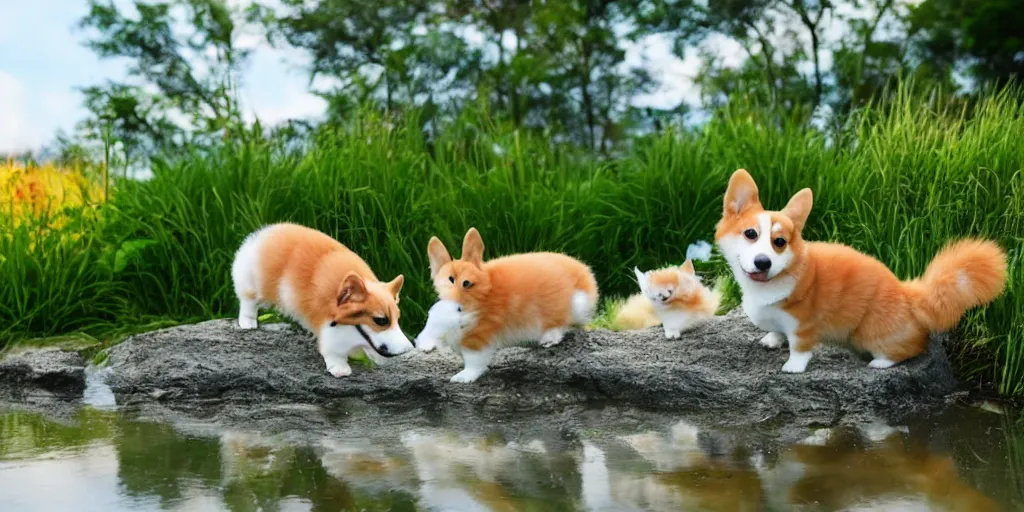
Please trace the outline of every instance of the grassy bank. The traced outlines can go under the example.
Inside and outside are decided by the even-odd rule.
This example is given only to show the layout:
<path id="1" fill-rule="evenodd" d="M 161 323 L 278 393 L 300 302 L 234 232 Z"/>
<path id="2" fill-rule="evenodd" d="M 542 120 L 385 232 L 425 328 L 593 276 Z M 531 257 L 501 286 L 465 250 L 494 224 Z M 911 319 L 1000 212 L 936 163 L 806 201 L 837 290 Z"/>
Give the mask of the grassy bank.
<path id="1" fill-rule="evenodd" d="M 230 259 L 243 236 L 264 223 L 287 220 L 323 229 L 359 252 L 383 279 L 404 272 L 403 327 L 415 334 L 432 300 L 425 247 L 432 234 L 456 248 L 468 226 L 481 229 L 489 256 L 537 249 L 566 251 L 593 265 L 604 295 L 634 293 L 632 266 L 644 268 L 682 260 L 688 243 L 711 239 L 727 178 L 738 167 L 748 168 L 758 181 L 765 206 L 779 209 L 801 186 L 814 188 L 815 204 L 805 236 L 810 239 L 842 241 L 882 259 L 902 278 L 916 277 L 946 240 L 966 235 L 994 236 L 1010 251 L 1012 271 L 1008 293 L 990 308 L 970 313 L 960 327 L 964 338 L 955 355 L 962 378 L 996 384 L 1002 393 L 1024 396 L 1024 294 L 1020 291 L 1024 203 L 1020 171 L 1024 165 L 1024 118 L 1019 102 L 997 95 L 966 111 L 905 96 L 886 109 L 867 109 L 828 139 L 795 118 L 786 120 L 738 100 L 699 131 L 670 133 L 638 141 L 630 152 L 605 163 L 553 150 L 546 140 L 529 138 L 484 122 L 454 130 L 428 146 L 419 133 L 368 115 L 343 132 L 323 135 L 307 152 L 289 152 L 268 144 L 243 144 L 157 166 L 151 181 L 119 183 L 99 211 L 99 220 L 67 223 L 58 229 L 8 225 L 8 234 L 1 237 L 0 322 L 4 341 L 81 331 L 100 336 L 148 325 L 234 315 L 236 307 L 229 278 Z"/>

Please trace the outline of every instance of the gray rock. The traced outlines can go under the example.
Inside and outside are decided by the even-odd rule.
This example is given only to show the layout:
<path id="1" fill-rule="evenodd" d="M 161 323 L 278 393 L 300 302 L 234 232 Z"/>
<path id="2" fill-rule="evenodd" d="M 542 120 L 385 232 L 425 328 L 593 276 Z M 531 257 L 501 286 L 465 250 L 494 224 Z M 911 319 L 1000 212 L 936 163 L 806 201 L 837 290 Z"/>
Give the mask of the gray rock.
<path id="1" fill-rule="evenodd" d="M 16 395 L 39 391 L 68 396 L 80 396 L 85 388 L 85 362 L 78 353 L 54 348 L 28 350 L 11 355 L 0 362 L 0 388 L 7 394 Z"/>
<path id="2" fill-rule="evenodd" d="M 547 349 L 532 346 L 500 350 L 490 370 L 474 384 L 453 384 L 447 380 L 461 369 L 460 357 L 444 349 L 428 353 L 414 352 L 394 358 L 376 368 L 355 367 L 353 376 L 338 379 L 328 374 L 310 335 L 283 324 L 261 326 L 259 330 L 241 331 L 232 320 L 217 320 L 136 335 L 110 350 L 108 361 L 113 373 L 108 381 L 121 404 L 159 401 L 165 404 L 233 403 L 238 404 L 298 403 L 350 408 L 363 404 L 412 407 L 441 406 L 478 411 L 551 413 L 610 403 L 652 411 L 702 413 L 729 424 L 779 422 L 832 425 L 858 417 L 893 416 L 930 407 L 957 388 L 941 343 L 933 342 L 927 354 L 887 370 L 868 369 L 865 359 L 843 348 L 820 348 L 804 374 L 784 374 L 780 370 L 787 357 L 787 350 L 769 350 L 756 343 L 763 335 L 737 311 L 672 340 L 665 340 L 659 328 L 622 333 L 600 330 L 571 332 L 560 345 Z"/>

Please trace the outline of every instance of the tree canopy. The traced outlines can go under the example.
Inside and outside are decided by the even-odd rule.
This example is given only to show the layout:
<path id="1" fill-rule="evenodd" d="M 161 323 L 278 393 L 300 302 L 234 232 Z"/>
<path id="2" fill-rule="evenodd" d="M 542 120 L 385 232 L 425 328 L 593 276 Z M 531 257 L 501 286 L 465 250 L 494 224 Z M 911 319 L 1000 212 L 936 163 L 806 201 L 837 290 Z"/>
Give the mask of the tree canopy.
<path id="1" fill-rule="evenodd" d="M 90 11 L 80 22 L 87 35 L 85 44 L 101 57 L 128 59 L 132 83 L 87 84 L 83 89 L 90 116 L 79 128 L 80 140 L 117 139 L 127 160 L 188 145 L 210 144 L 246 130 L 237 101 L 240 71 L 252 50 L 238 44 L 247 27 L 264 35 L 268 44 L 298 48 L 310 55 L 309 79 L 330 78 L 332 89 L 317 91 L 328 101 L 327 124 L 343 123 L 356 106 L 370 104 L 395 116 L 414 108 L 424 117 L 424 128 L 436 130 L 468 111 L 487 109 L 491 116 L 520 129 L 541 131 L 560 141 L 599 153 L 613 151 L 633 133 L 655 130 L 693 110 L 713 111 L 741 90 L 789 112 L 827 112 L 839 117 L 870 101 L 900 76 L 972 89 L 984 84 L 1007 84 L 1024 72 L 1024 8 L 1012 0 L 926 0 L 915 5 L 901 0 L 450 0 L 318 0 L 283 0 L 236 10 L 221 0 L 135 0 L 131 9 L 121 9 L 111 0 L 90 0 Z M 656 107 L 640 106 L 637 99 L 657 89 L 657 63 L 641 63 L 627 51 L 658 40 L 670 42 L 674 55 L 695 66 L 692 76 L 661 76 L 662 80 L 688 80 L 699 89 L 700 102 Z"/>

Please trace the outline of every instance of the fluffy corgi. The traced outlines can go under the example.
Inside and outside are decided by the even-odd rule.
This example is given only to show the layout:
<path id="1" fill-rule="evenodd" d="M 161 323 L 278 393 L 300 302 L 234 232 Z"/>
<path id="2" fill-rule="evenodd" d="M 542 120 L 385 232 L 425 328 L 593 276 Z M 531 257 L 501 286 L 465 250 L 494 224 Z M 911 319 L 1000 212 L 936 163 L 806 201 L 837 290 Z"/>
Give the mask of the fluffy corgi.
<path id="1" fill-rule="evenodd" d="M 968 239 L 948 245 L 936 256 L 920 279 L 901 282 L 884 264 L 849 247 L 831 243 L 805 242 L 800 235 L 812 208 L 812 190 L 801 189 L 781 211 L 767 211 L 760 205 L 757 186 L 748 172 L 740 169 L 732 175 L 724 199 L 724 213 L 716 229 L 716 243 L 728 262 L 741 289 L 743 309 L 753 323 L 768 332 L 759 343 L 777 349 L 788 339 L 790 354 L 781 371 L 793 373 L 804 372 L 812 355 L 812 349 L 822 340 L 851 341 L 854 346 L 872 354 L 871 368 L 887 368 L 924 352 L 930 332 L 952 329 L 968 309 L 989 303 L 1002 293 L 1008 272 L 1005 252 L 994 242 Z"/>
<path id="2" fill-rule="evenodd" d="M 451 378 L 451 382 L 470 383 L 479 378 L 486 370 L 498 347 L 537 340 L 544 348 L 559 344 L 571 325 L 581 326 L 589 323 L 595 311 L 598 295 L 597 282 L 588 266 L 566 255 L 544 252 L 511 255 L 483 262 L 484 244 L 478 231 L 472 227 L 464 237 L 461 259 L 453 261 L 446 248 L 436 236 L 428 243 L 428 254 L 434 287 L 441 299 L 455 301 L 463 306 L 463 314 L 470 319 L 458 347 L 464 362 L 464 369 Z"/>
<path id="3" fill-rule="evenodd" d="M 662 324 L 667 339 L 676 339 L 681 337 L 681 333 L 713 318 L 721 300 L 721 292 L 705 287 L 695 273 L 692 261 L 688 259 L 682 265 L 644 272 L 635 267 L 634 270 L 641 293 L 630 297 L 616 313 L 614 324 L 621 329 L 640 329 Z"/>
<path id="4" fill-rule="evenodd" d="M 404 282 L 402 274 L 386 284 L 379 281 L 366 263 L 350 249 L 324 233 L 299 225 L 283 223 L 261 228 L 247 237 L 236 254 L 232 268 L 232 276 L 236 293 L 240 302 L 239 326 L 244 329 L 256 328 L 259 307 L 274 306 L 282 313 L 294 319 L 317 337 L 319 351 L 330 373 L 336 377 L 349 376 L 352 370 L 347 361 L 350 352 L 361 349 L 374 359 L 372 352 L 384 357 L 392 357 L 415 348 L 399 327 L 399 293 Z"/>

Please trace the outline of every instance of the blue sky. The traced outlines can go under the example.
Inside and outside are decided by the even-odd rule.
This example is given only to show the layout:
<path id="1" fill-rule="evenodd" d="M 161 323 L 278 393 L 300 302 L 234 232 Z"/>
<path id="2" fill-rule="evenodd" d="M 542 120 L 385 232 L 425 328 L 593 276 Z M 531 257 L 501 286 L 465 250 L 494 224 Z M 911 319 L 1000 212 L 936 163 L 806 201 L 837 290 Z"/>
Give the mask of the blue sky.
<path id="1" fill-rule="evenodd" d="M 82 44 L 86 35 L 75 26 L 87 10 L 87 0 L 43 0 L 32 2 L 1 0 L 0 5 L 0 153 L 36 149 L 52 141 L 58 129 L 69 131 L 86 115 L 78 87 L 126 78 L 127 63 L 120 60 L 100 60 Z M 315 116 L 323 112 L 324 102 L 308 92 L 305 56 L 294 50 L 277 50 L 260 44 L 243 72 L 242 104 L 249 118 L 258 115 L 263 122 L 274 123 L 290 118 Z"/>
<path id="2" fill-rule="evenodd" d="M 34 1 L 0 0 L 0 153 L 35 150 L 52 141 L 58 130 L 69 132 L 86 114 L 77 88 L 126 78 L 128 63 L 120 60 L 101 60 L 82 45 L 86 35 L 75 26 L 87 11 L 87 0 L 40 0 Z M 308 91 L 307 57 L 295 49 L 274 49 L 261 42 L 259 36 L 251 36 L 245 42 L 256 48 L 241 78 L 241 103 L 247 119 L 258 117 L 265 124 L 273 124 L 291 118 L 315 117 L 323 112 L 326 103 Z M 697 99 L 697 92 L 691 82 L 699 64 L 695 57 L 681 60 L 671 55 L 669 41 L 653 36 L 642 43 L 627 46 L 627 61 L 632 65 L 648 67 L 661 83 L 661 87 L 652 94 L 634 100 L 635 104 L 669 107 Z M 710 43 L 725 55 L 737 59 L 740 53 L 739 47 L 730 41 L 718 40 Z M 228 0 L 233 4 L 245 4 L 249 0 Z M 129 4 L 128 0 L 118 0 L 118 4 Z"/>

